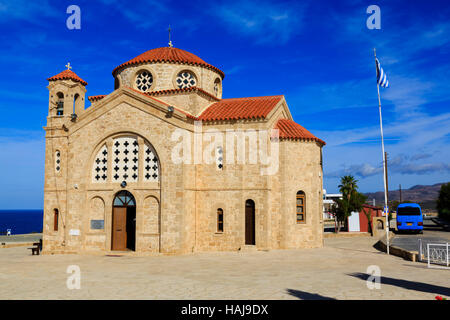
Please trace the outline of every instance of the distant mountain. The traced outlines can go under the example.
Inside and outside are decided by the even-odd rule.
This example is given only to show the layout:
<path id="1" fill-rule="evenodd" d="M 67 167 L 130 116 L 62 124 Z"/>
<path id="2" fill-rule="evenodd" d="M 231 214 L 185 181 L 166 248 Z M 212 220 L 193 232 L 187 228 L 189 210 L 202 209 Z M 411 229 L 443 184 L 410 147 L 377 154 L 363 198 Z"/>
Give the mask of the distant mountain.
<path id="1" fill-rule="evenodd" d="M 416 185 L 408 189 L 402 189 L 401 193 L 402 195 L 402 201 L 410 201 L 415 202 L 421 204 L 423 208 L 431 209 L 435 209 L 436 205 L 436 201 L 439 195 L 440 188 L 443 183 L 439 183 L 432 185 Z M 375 199 L 377 205 L 383 206 L 384 202 L 384 191 L 377 191 L 379 192 L 368 193 L 364 193 L 368 198 L 368 202 L 372 203 L 372 199 Z M 388 197 L 389 197 L 389 201 L 400 200 L 400 190 L 389 190 Z"/>

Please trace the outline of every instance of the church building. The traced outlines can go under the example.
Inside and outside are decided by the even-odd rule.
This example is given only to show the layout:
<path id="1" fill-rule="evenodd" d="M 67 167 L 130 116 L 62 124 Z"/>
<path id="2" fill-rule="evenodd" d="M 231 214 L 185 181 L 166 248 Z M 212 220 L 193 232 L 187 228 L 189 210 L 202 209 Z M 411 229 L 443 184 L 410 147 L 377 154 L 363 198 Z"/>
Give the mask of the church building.
<path id="1" fill-rule="evenodd" d="M 87 83 L 66 65 L 67 69 L 48 79 L 49 103 L 46 132 L 43 243 L 43 254 L 62 253 L 117 254 L 131 255 L 184 254 L 193 252 L 286 249 L 321 247 L 323 243 L 322 184 L 322 147 L 326 144 L 294 121 L 284 95 L 222 99 L 225 73 L 192 53 L 170 46 L 152 49 L 118 66 L 113 70 L 114 88 L 113 92 L 87 97 L 91 105 L 85 108 Z"/>

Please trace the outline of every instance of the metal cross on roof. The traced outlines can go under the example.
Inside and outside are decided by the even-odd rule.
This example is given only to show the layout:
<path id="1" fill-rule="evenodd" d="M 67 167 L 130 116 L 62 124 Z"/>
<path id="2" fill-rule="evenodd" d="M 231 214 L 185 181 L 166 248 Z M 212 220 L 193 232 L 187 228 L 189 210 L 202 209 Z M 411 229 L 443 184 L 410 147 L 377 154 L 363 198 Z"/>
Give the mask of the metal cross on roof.
<path id="1" fill-rule="evenodd" d="M 168 29 L 169 37 L 169 44 L 168 42 L 169 47 L 173 47 L 173 45 L 171 39 L 171 29 L 170 24 Z"/>
<path id="2" fill-rule="evenodd" d="M 67 65 L 64 66 L 68 69 L 66 70 L 69 70 L 73 67 L 69 65 L 71 64 L 70 63 L 69 61 Z"/>

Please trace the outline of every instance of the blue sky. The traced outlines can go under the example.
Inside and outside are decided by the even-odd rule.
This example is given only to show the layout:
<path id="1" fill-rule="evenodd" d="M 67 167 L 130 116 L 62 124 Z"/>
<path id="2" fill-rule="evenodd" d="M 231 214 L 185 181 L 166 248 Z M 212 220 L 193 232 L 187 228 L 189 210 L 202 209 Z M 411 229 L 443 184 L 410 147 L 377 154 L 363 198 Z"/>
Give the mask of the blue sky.
<path id="1" fill-rule="evenodd" d="M 114 67 L 150 49 L 167 45 L 167 26 L 171 25 L 174 46 L 191 52 L 224 71 L 226 75 L 223 85 L 224 98 L 284 94 L 295 120 L 327 143 L 324 149 L 324 186 L 328 192 L 336 192 L 340 175 L 355 174 L 362 192 L 383 190 L 381 150 L 373 48 L 377 48 L 378 56 L 392 87 L 381 90 L 386 146 L 390 162 L 389 189 L 407 188 L 417 184 L 433 184 L 450 180 L 450 109 L 450 7 L 447 1 L 281 1 L 251 0 L 232 1 L 126 1 L 104 0 L 98 1 L 0 0 L 0 69 L 2 73 L 0 92 L 0 143 L 3 184 L 0 200 L 3 208 L 42 208 L 43 199 L 44 133 L 48 103 L 47 78 L 61 72 L 68 60 L 78 75 L 88 82 L 87 95 L 106 94 L 112 92 L 114 83 L 111 73 Z M 381 7 L 381 30 L 369 30 L 366 26 L 366 8 L 373 3 Z M 81 7 L 81 30 L 66 29 L 66 9 L 71 3 Z"/>

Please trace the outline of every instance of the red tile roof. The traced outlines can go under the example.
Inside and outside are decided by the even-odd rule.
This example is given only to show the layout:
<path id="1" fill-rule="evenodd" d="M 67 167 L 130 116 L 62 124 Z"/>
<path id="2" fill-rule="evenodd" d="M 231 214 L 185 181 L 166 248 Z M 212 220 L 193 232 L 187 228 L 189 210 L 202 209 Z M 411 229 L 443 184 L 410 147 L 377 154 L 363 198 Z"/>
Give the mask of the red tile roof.
<path id="1" fill-rule="evenodd" d="M 73 71 L 69 70 L 65 70 L 60 73 L 47 79 L 49 81 L 63 80 L 67 80 L 69 79 L 74 81 L 79 82 L 85 86 L 87 85 L 87 82 L 83 80 L 76 74 Z"/>
<path id="2" fill-rule="evenodd" d="M 282 94 L 277 96 L 255 97 L 241 98 L 223 99 L 211 105 L 205 110 L 202 113 L 198 118 L 203 121 L 233 120 L 246 119 L 264 119 L 281 100 L 283 98 Z"/>
<path id="3" fill-rule="evenodd" d="M 160 62 L 179 63 L 202 66 L 213 70 L 217 72 L 221 75 L 222 79 L 224 78 L 224 73 L 217 68 L 207 63 L 197 56 L 191 53 L 184 50 L 172 47 L 162 47 L 147 51 L 136 57 L 120 65 L 112 71 L 113 77 L 117 71 L 125 66 L 134 65 L 142 63 Z"/>
<path id="4" fill-rule="evenodd" d="M 94 101 L 97 101 L 102 99 L 107 95 L 97 95 L 95 96 L 90 96 L 89 95 L 88 100 L 92 102 Z"/>
<path id="5" fill-rule="evenodd" d="M 277 122 L 274 128 L 279 130 L 279 139 L 306 140 L 310 140 L 317 141 L 323 145 L 327 144 L 324 141 L 316 137 L 302 126 L 291 120 L 287 119 L 281 119 L 277 121 Z"/>

